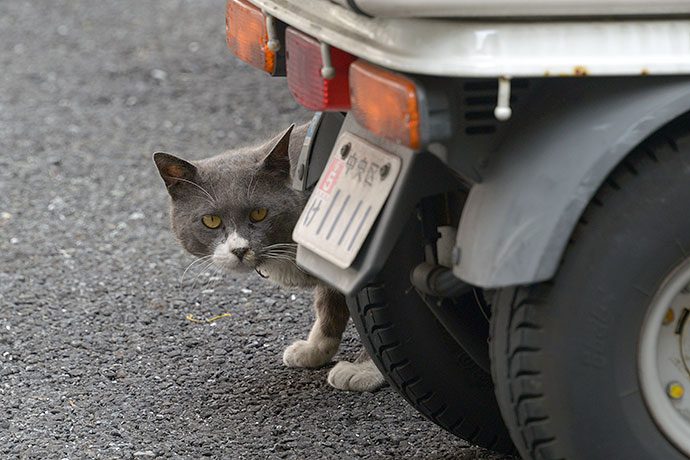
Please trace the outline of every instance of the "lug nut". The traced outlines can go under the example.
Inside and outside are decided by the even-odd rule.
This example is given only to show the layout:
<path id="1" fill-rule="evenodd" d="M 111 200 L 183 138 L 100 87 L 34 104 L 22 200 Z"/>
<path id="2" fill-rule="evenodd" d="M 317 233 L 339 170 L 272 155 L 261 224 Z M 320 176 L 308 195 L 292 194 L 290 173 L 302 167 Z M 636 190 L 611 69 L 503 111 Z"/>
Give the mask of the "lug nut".
<path id="1" fill-rule="evenodd" d="M 667 394 L 670 398 L 674 400 L 678 400 L 682 398 L 684 394 L 684 388 L 680 383 L 676 382 L 670 382 L 667 387 Z"/>

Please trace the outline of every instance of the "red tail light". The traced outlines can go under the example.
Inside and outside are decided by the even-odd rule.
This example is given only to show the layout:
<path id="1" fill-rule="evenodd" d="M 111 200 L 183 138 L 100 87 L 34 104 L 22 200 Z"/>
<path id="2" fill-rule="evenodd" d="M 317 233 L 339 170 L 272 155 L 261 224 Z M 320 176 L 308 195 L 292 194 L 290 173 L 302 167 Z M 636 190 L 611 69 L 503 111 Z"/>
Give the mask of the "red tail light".
<path id="1" fill-rule="evenodd" d="M 286 46 L 288 87 L 298 101 L 309 109 L 317 111 L 347 111 L 350 107 L 348 67 L 356 58 L 345 52 L 335 48 L 330 48 L 330 54 L 335 73 L 334 79 L 327 79 L 322 76 L 321 71 L 323 65 L 320 42 L 315 39 L 292 28 L 288 28 L 286 32 Z"/>

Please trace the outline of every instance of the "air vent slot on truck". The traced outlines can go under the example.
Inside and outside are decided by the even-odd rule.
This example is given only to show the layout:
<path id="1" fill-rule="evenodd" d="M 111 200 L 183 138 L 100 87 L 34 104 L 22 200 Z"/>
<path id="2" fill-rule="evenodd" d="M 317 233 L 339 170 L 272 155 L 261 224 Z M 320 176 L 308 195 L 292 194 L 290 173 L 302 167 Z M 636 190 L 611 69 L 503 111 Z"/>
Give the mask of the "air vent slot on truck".
<path id="1" fill-rule="evenodd" d="M 462 126 L 466 135 L 487 135 L 494 134 L 497 130 L 500 123 L 495 117 L 494 112 L 498 96 L 498 81 L 494 79 L 473 80 L 465 82 L 462 87 L 462 109 L 461 120 Z M 512 105 L 516 104 L 520 98 L 520 94 L 528 89 L 529 81 L 525 79 L 511 79 L 512 92 L 510 100 Z"/>

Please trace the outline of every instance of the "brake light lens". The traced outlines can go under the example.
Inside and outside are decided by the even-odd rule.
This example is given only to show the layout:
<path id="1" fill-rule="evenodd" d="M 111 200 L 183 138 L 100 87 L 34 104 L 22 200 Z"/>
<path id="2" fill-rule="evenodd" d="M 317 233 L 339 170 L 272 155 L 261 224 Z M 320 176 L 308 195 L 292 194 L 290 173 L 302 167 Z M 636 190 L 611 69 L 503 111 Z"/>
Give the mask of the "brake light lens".
<path id="1" fill-rule="evenodd" d="M 416 86 L 413 81 L 399 74 L 386 70 L 363 61 L 357 60 L 349 67 L 351 108 L 354 116 L 358 123 L 375 134 L 402 145 L 417 149 L 421 147 L 419 105 Z"/>
<path id="2" fill-rule="evenodd" d="M 356 57 L 336 48 L 330 48 L 330 56 L 335 73 L 334 78 L 327 79 L 322 76 L 321 70 L 323 66 L 321 43 L 317 40 L 293 28 L 288 28 L 286 32 L 286 46 L 288 87 L 297 100 L 306 107 L 315 111 L 349 111 L 350 105 L 348 69 Z"/>
<path id="3" fill-rule="evenodd" d="M 259 8 L 244 0 L 227 0 L 226 7 L 226 36 L 228 45 L 231 51 L 242 60 L 259 69 L 273 74 L 276 68 L 276 53 L 268 48 L 268 34 L 266 24 L 266 17 Z"/>

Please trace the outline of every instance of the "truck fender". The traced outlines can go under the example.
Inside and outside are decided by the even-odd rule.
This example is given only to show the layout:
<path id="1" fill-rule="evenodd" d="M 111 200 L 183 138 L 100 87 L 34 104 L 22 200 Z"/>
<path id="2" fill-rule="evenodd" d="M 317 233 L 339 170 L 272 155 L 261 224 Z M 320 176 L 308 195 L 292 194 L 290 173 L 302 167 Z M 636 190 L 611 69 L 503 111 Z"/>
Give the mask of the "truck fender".
<path id="1" fill-rule="evenodd" d="M 521 111 L 514 113 L 509 132 L 495 151 L 491 153 L 482 173 L 482 181 L 473 185 L 462 212 L 458 230 L 453 271 L 456 276 L 471 284 L 485 288 L 497 288 L 534 283 L 550 279 L 556 272 L 565 247 L 582 213 L 597 190 L 613 169 L 640 143 L 667 123 L 690 110 L 690 77 L 657 77 L 641 76 L 632 78 L 568 78 L 546 79 L 539 91 Z"/>

